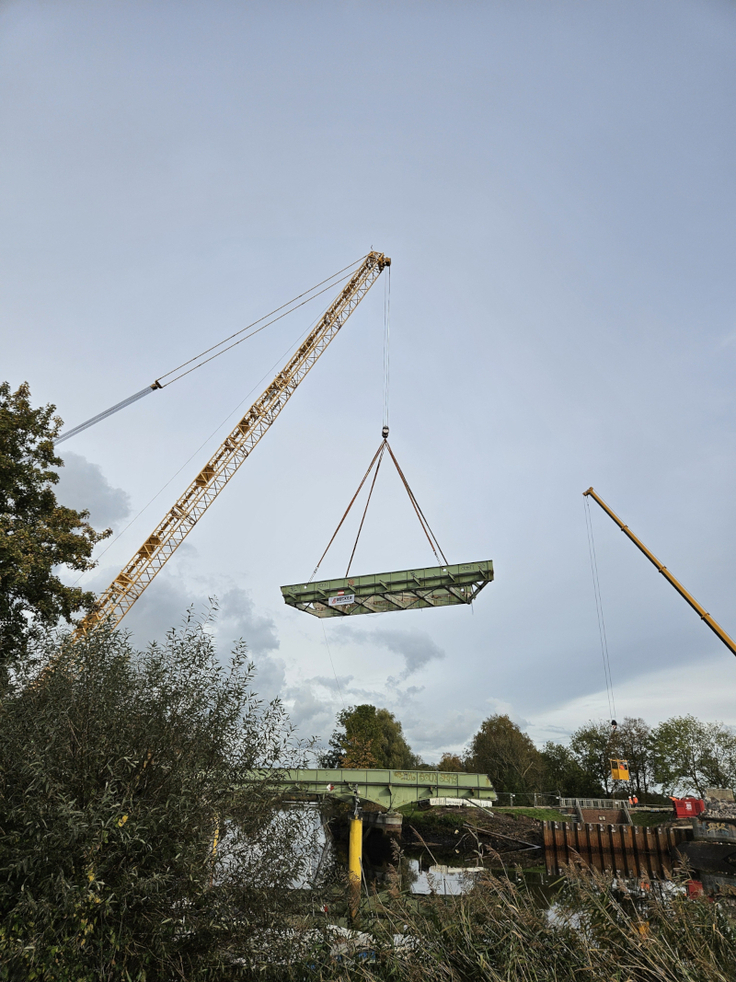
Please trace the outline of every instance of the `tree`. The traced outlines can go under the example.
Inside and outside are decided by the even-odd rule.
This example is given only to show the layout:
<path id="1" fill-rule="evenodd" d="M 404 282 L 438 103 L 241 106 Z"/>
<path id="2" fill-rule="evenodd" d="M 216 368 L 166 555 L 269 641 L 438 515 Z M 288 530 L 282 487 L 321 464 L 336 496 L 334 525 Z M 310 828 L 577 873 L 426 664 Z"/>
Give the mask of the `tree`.
<path id="1" fill-rule="evenodd" d="M 570 747 L 573 757 L 588 777 L 592 784 L 602 788 L 607 797 L 614 788 L 611 772 L 610 759 L 617 756 L 612 738 L 611 726 L 607 723 L 590 721 L 589 723 L 577 729 L 571 737 Z"/>
<path id="2" fill-rule="evenodd" d="M 217 659 L 212 637 L 202 625 L 189 623 L 182 631 L 170 633 L 165 644 L 136 654 L 122 634 L 99 628 L 78 642 L 45 643 L 43 685 L 15 676 L 0 709 L 0 980 L 28 978 L 88 982 L 104 979 L 241 979 L 241 965 L 260 959 L 279 964 L 293 944 L 286 920 L 299 912 L 300 894 L 290 888 L 309 860 L 308 813 L 284 809 L 277 788 L 267 779 L 252 780 L 253 768 L 304 766 L 280 704 L 262 705 L 251 689 L 252 671 L 240 645 L 226 668 Z"/>
<path id="3" fill-rule="evenodd" d="M 531 739 L 506 715 L 495 714 L 484 721 L 478 732 L 472 739 L 465 762 L 467 770 L 476 771 L 487 774 L 496 790 L 514 793 L 527 793 L 541 790 L 542 758 Z"/>
<path id="4" fill-rule="evenodd" d="M 651 730 L 643 719 L 626 717 L 616 730 L 613 739 L 613 743 L 616 752 L 612 755 L 627 760 L 630 774 L 630 781 L 623 786 L 628 793 L 635 794 L 639 799 L 651 793 L 654 777 L 651 736 Z"/>
<path id="5" fill-rule="evenodd" d="M 465 766 L 464 763 L 458 755 L 445 752 L 442 756 L 437 766 L 437 770 L 451 772 L 461 772 L 465 770 Z"/>
<path id="6" fill-rule="evenodd" d="M 548 741 L 541 752 L 543 772 L 543 785 L 546 790 L 553 791 L 563 797 L 601 797 L 604 791 L 595 777 L 587 773 L 576 759 L 571 749 L 563 745 Z"/>
<path id="7" fill-rule="evenodd" d="M 662 723 L 652 731 L 651 741 L 654 775 L 656 780 L 663 785 L 665 793 L 675 796 L 695 792 L 702 798 L 707 787 L 733 787 L 736 782 L 736 736 L 721 723 L 704 723 L 690 715 L 683 717 L 674 717 Z"/>
<path id="8" fill-rule="evenodd" d="M 79 571 L 86 571 L 95 565 L 90 559 L 95 544 L 112 533 L 110 529 L 98 534 L 87 522 L 88 514 L 58 505 L 53 488 L 60 478 L 54 469 L 63 466 L 63 461 L 55 455 L 53 442 L 62 425 L 52 405 L 36 409 L 30 405 L 30 391 L 26 382 L 12 393 L 8 382 L 0 385 L 0 667 L 4 670 L 26 651 L 29 638 L 38 626 L 54 626 L 61 617 L 69 623 L 75 614 L 93 607 L 96 596 L 77 587 L 64 585 L 54 569 L 62 564 Z"/>
<path id="9" fill-rule="evenodd" d="M 342 710 L 337 716 L 336 721 L 338 725 L 330 740 L 328 749 L 320 758 L 321 766 L 328 767 L 362 768 L 369 767 L 398 769 L 416 767 L 420 762 L 418 757 L 413 754 L 403 735 L 402 725 L 388 709 L 378 709 L 369 703 Z"/>

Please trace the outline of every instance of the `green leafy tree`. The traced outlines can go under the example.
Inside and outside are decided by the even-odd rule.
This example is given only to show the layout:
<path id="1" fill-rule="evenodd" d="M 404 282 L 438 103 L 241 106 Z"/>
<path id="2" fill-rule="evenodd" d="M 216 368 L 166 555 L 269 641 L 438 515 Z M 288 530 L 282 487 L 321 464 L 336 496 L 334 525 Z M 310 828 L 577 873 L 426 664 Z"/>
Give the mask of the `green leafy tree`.
<path id="1" fill-rule="evenodd" d="M 606 796 L 610 795 L 615 788 L 611 773 L 610 758 L 619 756 L 616 743 L 612 738 L 611 727 L 609 723 L 592 721 L 574 731 L 569 745 L 574 759 L 587 776 L 593 786 L 601 787 Z"/>
<path id="2" fill-rule="evenodd" d="M 485 720 L 471 741 L 465 761 L 467 770 L 487 774 L 496 790 L 518 794 L 542 791 L 543 763 L 541 755 L 530 738 L 506 715 L 496 714 Z"/>
<path id="3" fill-rule="evenodd" d="M 674 717 L 662 723 L 652 731 L 651 740 L 654 776 L 667 794 L 678 796 L 693 792 L 702 797 L 707 787 L 722 787 L 733 788 L 736 784 L 736 735 L 721 723 L 704 723 L 689 715 L 684 717 Z"/>
<path id="4" fill-rule="evenodd" d="M 548 741 L 541 752 L 543 772 L 543 784 L 545 789 L 564 797 L 601 797 L 604 792 L 598 780 L 583 769 L 570 748 L 564 745 Z"/>
<path id="5" fill-rule="evenodd" d="M 618 727 L 613 738 L 616 751 L 615 756 L 627 760 L 630 774 L 630 781 L 622 784 L 621 788 L 641 799 L 651 795 L 654 783 L 654 763 L 652 749 L 651 730 L 643 719 L 627 717 Z"/>
<path id="6" fill-rule="evenodd" d="M 336 721 L 338 725 L 330 740 L 328 749 L 320 758 L 321 765 L 327 767 L 361 768 L 366 767 L 389 768 L 414 768 L 420 764 L 420 760 L 411 750 L 403 734 L 402 725 L 390 711 L 367 704 L 345 709 L 338 713 Z"/>
<path id="7" fill-rule="evenodd" d="M 7 382 L 0 386 L 0 670 L 7 671 L 7 666 L 26 652 L 29 638 L 38 627 L 55 625 L 61 619 L 71 622 L 75 614 L 93 608 L 95 594 L 63 583 L 54 570 L 61 565 L 81 572 L 95 566 L 90 558 L 95 544 L 110 534 L 110 529 L 98 534 L 87 521 L 88 514 L 58 505 L 53 488 L 59 479 L 56 469 L 64 464 L 55 453 L 53 442 L 61 428 L 61 420 L 54 416 L 55 406 L 31 407 L 29 386 L 24 383 L 14 393 Z"/>
<path id="8" fill-rule="evenodd" d="M 238 647 L 227 667 L 217 659 L 211 635 L 202 626 L 191 623 L 159 645 L 137 654 L 123 635 L 98 629 L 76 643 L 45 644 L 42 685 L 15 676 L 0 708 L 0 980 L 34 979 L 67 982 L 109 980 L 240 979 L 253 960 L 280 965 L 294 947 L 286 929 L 298 913 L 301 894 L 289 888 L 304 871 L 310 851 L 306 813 L 282 808 L 280 795 L 267 778 L 252 778 L 253 768 L 304 766 L 280 704 L 263 705 L 254 694 L 244 648 Z"/>

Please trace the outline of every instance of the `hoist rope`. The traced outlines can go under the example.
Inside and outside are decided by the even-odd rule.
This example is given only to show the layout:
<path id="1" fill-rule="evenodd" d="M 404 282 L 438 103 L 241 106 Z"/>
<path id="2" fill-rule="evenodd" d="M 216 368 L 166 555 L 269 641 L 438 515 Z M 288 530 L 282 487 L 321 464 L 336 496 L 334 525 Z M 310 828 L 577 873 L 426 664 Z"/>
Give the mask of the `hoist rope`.
<path id="1" fill-rule="evenodd" d="M 362 257 L 296 297 L 214 345 L 157 378 L 151 385 L 65 432 L 55 441 L 56 445 L 93 426 L 156 390 L 165 388 L 264 330 L 349 278 L 351 269 L 366 257 Z M 193 366 L 182 372 L 179 371 L 189 365 Z M 234 338 L 239 338 L 231 344 L 226 344 Z"/>
<path id="2" fill-rule="evenodd" d="M 353 549 L 345 576 L 347 578 L 353 559 L 376 481 L 379 467 L 384 454 L 387 449 L 395 466 L 414 509 L 422 529 L 439 564 L 441 555 L 443 563 L 448 566 L 448 562 L 411 489 L 386 438 L 384 437 L 348 506 L 340 520 L 336 529 L 329 541 L 308 582 L 312 582 L 318 571 L 321 564 L 334 541 L 366 481 L 375 465 L 376 469 L 370 488 L 368 498 L 360 524 Z"/>
<path id="3" fill-rule="evenodd" d="M 390 371 L 390 301 L 391 267 L 389 266 L 387 272 L 388 274 L 384 282 L 384 355 L 383 364 L 384 374 L 383 427 L 389 427 L 389 393 Z"/>
<path id="4" fill-rule="evenodd" d="M 610 721 L 614 721 L 617 718 L 609 653 L 598 571 L 593 531 L 593 524 L 590 512 L 589 498 L 585 497 L 584 502 L 589 554 L 593 584 L 604 674 L 609 710 Z"/>

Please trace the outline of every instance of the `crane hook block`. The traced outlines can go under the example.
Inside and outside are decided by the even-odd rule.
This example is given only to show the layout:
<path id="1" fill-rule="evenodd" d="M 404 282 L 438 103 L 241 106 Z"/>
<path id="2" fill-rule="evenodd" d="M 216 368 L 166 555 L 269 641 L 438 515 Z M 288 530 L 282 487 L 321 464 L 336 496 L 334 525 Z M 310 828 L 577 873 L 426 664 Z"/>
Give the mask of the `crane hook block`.
<path id="1" fill-rule="evenodd" d="M 388 437 L 389 433 L 389 427 L 385 424 L 382 429 L 382 437 L 385 441 Z"/>

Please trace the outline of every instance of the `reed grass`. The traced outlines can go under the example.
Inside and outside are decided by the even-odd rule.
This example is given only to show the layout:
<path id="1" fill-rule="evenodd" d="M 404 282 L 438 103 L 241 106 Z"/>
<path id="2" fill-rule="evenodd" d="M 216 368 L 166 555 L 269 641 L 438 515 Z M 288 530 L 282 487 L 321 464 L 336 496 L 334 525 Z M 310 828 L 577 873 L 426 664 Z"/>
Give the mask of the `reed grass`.
<path id="1" fill-rule="evenodd" d="M 545 908 L 530 888 L 492 875 L 484 876 L 467 895 L 401 898 L 372 906 L 378 916 L 360 926 L 365 933 L 353 949 L 343 947 L 337 954 L 328 934 L 299 966 L 293 966 L 292 978 L 322 980 L 351 980 L 383 979 L 398 982 L 573 982 L 732 982 L 736 977 L 736 938 L 733 909 L 728 902 L 688 898 L 682 890 L 663 894 L 654 890 L 641 902 L 600 874 L 570 870 L 553 907 Z"/>

